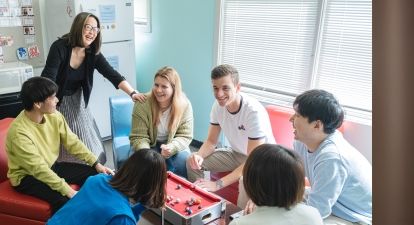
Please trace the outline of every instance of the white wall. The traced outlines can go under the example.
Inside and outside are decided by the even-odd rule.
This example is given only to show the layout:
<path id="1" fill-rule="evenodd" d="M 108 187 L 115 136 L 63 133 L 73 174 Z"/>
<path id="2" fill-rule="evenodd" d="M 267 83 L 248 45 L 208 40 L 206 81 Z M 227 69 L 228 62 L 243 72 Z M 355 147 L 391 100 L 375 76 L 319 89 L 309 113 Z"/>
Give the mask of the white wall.
<path id="1" fill-rule="evenodd" d="M 45 60 L 47 59 L 48 49 L 47 37 L 45 23 L 45 18 L 44 14 L 45 10 L 45 0 L 38 0 L 39 4 L 40 13 L 40 17 L 42 28 L 43 46 L 42 44 L 43 48 L 39 50 L 43 53 L 41 54 L 45 54 Z M 36 76 L 40 76 L 41 72 L 42 72 L 44 67 L 42 66 L 43 67 L 38 67 L 34 68 L 34 75 Z"/>
<path id="2" fill-rule="evenodd" d="M 344 135 L 345 139 L 349 141 L 352 145 L 364 155 L 369 161 L 372 165 L 372 126 L 356 123 L 351 122 L 347 121 L 344 125 Z"/>

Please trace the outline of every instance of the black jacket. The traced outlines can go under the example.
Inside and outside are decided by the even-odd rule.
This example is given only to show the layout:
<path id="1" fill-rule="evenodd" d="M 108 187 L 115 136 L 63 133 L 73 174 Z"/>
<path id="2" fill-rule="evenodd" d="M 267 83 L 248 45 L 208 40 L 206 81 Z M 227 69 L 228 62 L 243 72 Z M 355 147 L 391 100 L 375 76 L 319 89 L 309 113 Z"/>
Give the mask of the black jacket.
<path id="1" fill-rule="evenodd" d="M 61 101 L 65 93 L 67 81 L 67 72 L 69 68 L 70 60 L 72 52 L 72 48 L 69 44 L 67 39 L 60 38 L 53 43 L 51 47 L 47 59 L 46 64 L 40 76 L 47 77 L 56 82 L 59 87 L 56 97 Z M 93 74 L 95 69 L 112 83 L 117 90 L 120 82 L 126 79 L 110 66 L 104 56 L 100 53 L 96 55 L 93 47 L 90 48 L 86 49 L 85 58 L 86 67 L 85 68 L 85 79 L 81 82 L 82 84 L 83 94 L 86 108 L 88 104 L 93 84 Z"/>

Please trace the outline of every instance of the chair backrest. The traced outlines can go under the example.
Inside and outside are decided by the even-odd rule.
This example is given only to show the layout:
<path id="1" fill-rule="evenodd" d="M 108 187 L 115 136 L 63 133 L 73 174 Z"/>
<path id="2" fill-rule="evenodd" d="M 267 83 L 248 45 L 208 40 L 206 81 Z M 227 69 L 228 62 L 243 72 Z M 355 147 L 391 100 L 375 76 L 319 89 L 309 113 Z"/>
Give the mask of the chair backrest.
<path id="1" fill-rule="evenodd" d="M 274 105 L 268 105 L 265 107 L 268 113 L 274 137 L 277 143 L 286 147 L 293 149 L 293 145 L 294 137 L 292 124 L 289 120 L 294 113 L 292 109 L 285 108 Z M 343 133 L 344 131 L 344 123 L 338 130 Z"/>
<path id="2" fill-rule="evenodd" d="M 110 112 L 111 129 L 112 137 L 129 136 L 131 128 L 132 114 L 133 106 L 134 104 L 129 96 L 113 96 L 109 98 Z"/>
<path id="3" fill-rule="evenodd" d="M 15 119 L 13 118 L 5 118 L 0 120 L 0 182 L 2 182 L 7 179 L 8 164 L 7 159 L 8 161 L 6 150 L 5 142 L 8 130 L 12 121 Z"/>
<path id="4" fill-rule="evenodd" d="M 290 117 L 294 114 L 293 110 L 291 110 L 277 106 L 273 105 L 268 105 L 265 107 L 268 113 L 274 137 L 277 143 L 291 149 L 293 148 L 293 144 L 294 138 L 292 125 L 290 121 L 289 122 Z"/>

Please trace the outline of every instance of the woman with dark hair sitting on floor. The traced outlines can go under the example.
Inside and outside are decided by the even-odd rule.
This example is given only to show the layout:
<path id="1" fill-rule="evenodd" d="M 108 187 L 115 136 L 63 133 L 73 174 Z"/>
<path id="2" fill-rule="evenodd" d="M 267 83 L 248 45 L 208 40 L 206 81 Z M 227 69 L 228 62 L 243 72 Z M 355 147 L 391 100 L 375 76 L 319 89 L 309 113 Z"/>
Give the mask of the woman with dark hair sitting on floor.
<path id="1" fill-rule="evenodd" d="M 155 151 L 148 149 L 143 149 L 134 153 L 114 176 L 106 175 L 98 175 L 88 178 L 79 192 L 62 208 L 48 221 L 47 225 L 73 225 L 77 224 L 90 225 L 100 224 L 101 225 L 136 225 L 142 211 L 147 207 L 158 208 L 163 206 L 166 196 L 166 181 L 167 177 L 165 160 L 160 154 Z"/>
<path id="2" fill-rule="evenodd" d="M 264 224 L 269 225 L 323 225 L 322 219 L 317 210 L 314 208 L 301 203 L 303 197 L 305 185 L 305 179 L 303 165 L 299 157 L 296 153 L 285 148 L 279 145 L 271 144 L 262 144 L 252 151 L 245 164 L 243 171 L 243 184 L 247 194 L 257 207 L 253 213 L 241 217 L 231 222 L 230 225 L 260 225 Z"/>

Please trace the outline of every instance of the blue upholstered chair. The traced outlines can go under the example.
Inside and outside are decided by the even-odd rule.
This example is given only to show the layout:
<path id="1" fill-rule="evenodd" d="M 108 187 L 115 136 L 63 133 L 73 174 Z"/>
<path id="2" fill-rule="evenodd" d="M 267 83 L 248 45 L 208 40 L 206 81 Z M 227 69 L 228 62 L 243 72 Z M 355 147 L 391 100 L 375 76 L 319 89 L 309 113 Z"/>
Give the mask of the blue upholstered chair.
<path id="1" fill-rule="evenodd" d="M 132 114 L 133 106 L 134 104 L 129 96 L 113 96 L 109 98 L 110 110 L 111 131 L 112 135 L 113 160 L 115 169 L 119 169 L 129 156 L 130 146 L 129 136 L 131 128 Z"/>

